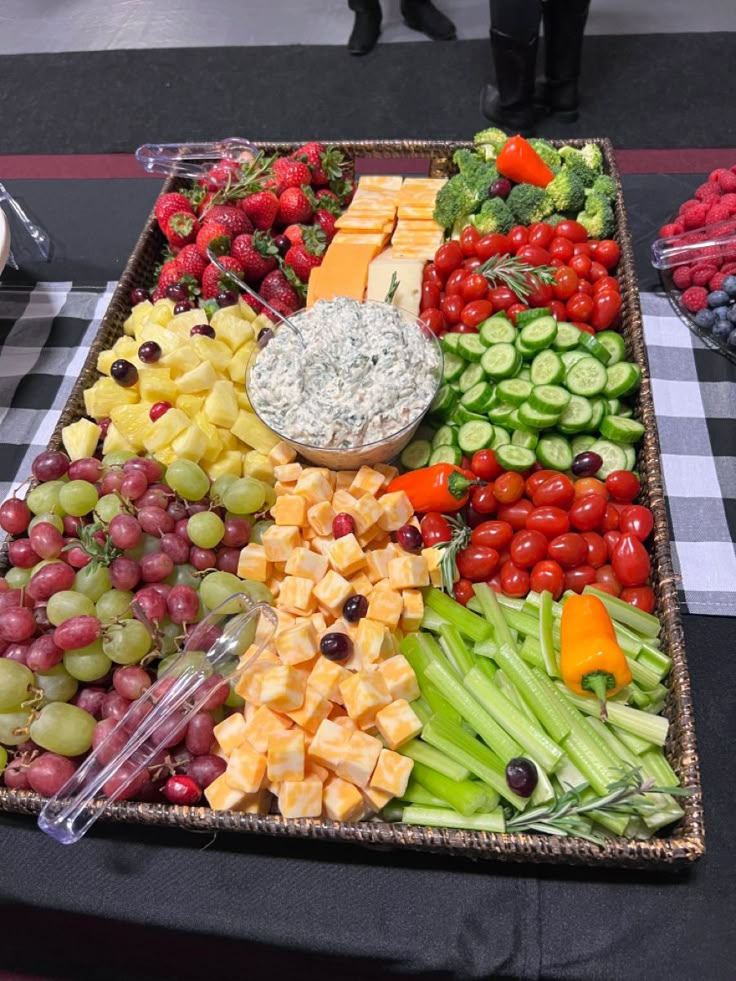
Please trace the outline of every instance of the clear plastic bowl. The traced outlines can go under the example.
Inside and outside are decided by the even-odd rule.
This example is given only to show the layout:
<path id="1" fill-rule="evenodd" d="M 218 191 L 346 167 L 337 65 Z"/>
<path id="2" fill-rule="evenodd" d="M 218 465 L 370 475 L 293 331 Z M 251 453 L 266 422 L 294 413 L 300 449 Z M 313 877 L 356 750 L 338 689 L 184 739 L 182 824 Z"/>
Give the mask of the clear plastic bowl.
<path id="1" fill-rule="evenodd" d="M 432 392 L 426 404 L 413 420 L 383 439 L 346 448 L 325 447 L 302 442 L 276 427 L 259 413 L 254 400 L 251 380 L 252 370 L 261 351 L 257 349 L 251 358 L 246 371 L 246 391 L 254 412 L 259 419 L 310 463 L 336 470 L 350 470 L 387 462 L 398 456 L 413 436 L 430 407 L 441 384 L 443 369 L 443 353 L 437 338 L 427 326 L 410 312 L 394 306 L 374 301 L 364 301 L 364 305 L 369 304 L 400 312 L 407 324 L 407 329 L 418 329 L 437 353 L 436 369 L 427 364 L 427 371 L 432 373 Z M 274 326 L 274 332 L 290 329 L 282 324 Z M 289 318 L 298 326 L 300 313 Z"/>

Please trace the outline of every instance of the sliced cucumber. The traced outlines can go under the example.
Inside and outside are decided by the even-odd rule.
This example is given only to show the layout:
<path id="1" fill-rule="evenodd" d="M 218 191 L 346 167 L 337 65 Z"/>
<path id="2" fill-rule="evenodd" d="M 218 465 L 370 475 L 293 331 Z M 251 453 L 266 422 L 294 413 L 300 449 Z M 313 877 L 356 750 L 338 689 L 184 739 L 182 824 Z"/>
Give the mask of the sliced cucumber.
<path id="1" fill-rule="evenodd" d="M 521 366 L 521 357 L 513 345 L 509 343 L 499 343 L 485 350 L 481 360 L 481 366 L 484 372 L 493 379 L 498 380 L 513 377 Z"/>
<path id="2" fill-rule="evenodd" d="M 455 332 L 449 332 L 444 334 L 440 341 L 443 351 L 455 353 L 457 352 L 460 340 L 463 335 Z"/>
<path id="3" fill-rule="evenodd" d="M 483 413 L 487 411 L 492 399 L 494 395 L 494 391 L 491 385 L 485 381 L 480 381 L 475 385 L 464 393 L 461 398 L 461 405 L 474 412 Z"/>
<path id="4" fill-rule="evenodd" d="M 519 371 L 516 377 L 523 380 L 531 381 L 531 373 L 529 365 L 523 365 Z"/>
<path id="5" fill-rule="evenodd" d="M 605 439 L 598 439 L 589 447 L 589 451 L 597 453 L 603 459 L 603 465 L 595 476 L 603 480 L 610 473 L 614 471 L 627 469 L 626 464 L 627 459 L 625 454 L 621 447 L 610 441 Z"/>
<path id="6" fill-rule="evenodd" d="M 420 469 L 428 465 L 431 454 L 431 446 L 428 440 L 414 440 L 405 447 L 400 456 L 401 465 L 407 469 L 412 470 Z"/>
<path id="7" fill-rule="evenodd" d="M 574 457 L 589 450 L 591 445 L 596 441 L 595 437 L 589 434 L 581 434 L 571 439 L 571 449 Z"/>
<path id="8" fill-rule="evenodd" d="M 638 388 L 641 380 L 641 370 L 637 364 L 623 361 L 607 367 L 607 382 L 605 388 L 605 394 L 607 398 L 617 398 L 630 394 Z"/>
<path id="9" fill-rule="evenodd" d="M 457 435 L 455 429 L 448 425 L 443 425 L 436 432 L 432 440 L 432 449 L 435 449 L 440 446 L 445 445 L 455 445 L 457 442 Z"/>
<path id="10" fill-rule="evenodd" d="M 458 445 L 461 451 L 467 455 L 471 455 L 479 450 L 491 447 L 494 436 L 494 428 L 488 421 L 471 421 L 464 424 L 458 431 Z"/>
<path id="11" fill-rule="evenodd" d="M 457 353 L 467 361 L 472 362 L 479 362 L 487 349 L 487 345 L 481 339 L 479 334 L 461 334 L 461 339 L 459 344 Z"/>
<path id="12" fill-rule="evenodd" d="M 580 348 L 585 350 L 589 354 L 593 356 L 605 366 L 610 362 L 610 354 L 608 350 L 604 345 L 600 344 L 596 337 L 581 331 Z M 462 345 L 460 349 L 462 352 Z"/>
<path id="13" fill-rule="evenodd" d="M 613 331 L 603 331 L 595 334 L 595 339 L 609 351 L 609 358 L 608 365 L 611 366 L 625 360 L 625 343 L 621 335 Z"/>
<path id="14" fill-rule="evenodd" d="M 507 470 L 522 472 L 528 469 L 534 465 L 536 461 L 535 453 L 531 449 L 527 449 L 512 443 L 500 446 L 496 451 L 496 456 L 497 462 Z"/>
<path id="15" fill-rule="evenodd" d="M 636 466 L 636 451 L 632 445 L 621 445 L 621 448 L 626 457 L 626 469 L 635 470 Z"/>
<path id="16" fill-rule="evenodd" d="M 591 400 L 592 416 L 591 420 L 587 428 L 592 432 L 598 432 L 602 422 L 607 413 L 607 404 L 605 399 L 601 398 L 595 398 Z"/>
<path id="17" fill-rule="evenodd" d="M 455 466 L 459 466 L 462 459 L 462 452 L 458 447 L 450 446 L 440 446 L 432 452 L 429 461 L 430 466 L 439 463 L 448 463 Z"/>
<path id="18" fill-rule="evenodd" d="M 548 413 L 554 413 L 559 417 L 570 402 L 570 393 L 564 388 L 558 385 L 546 384 L 534 386 L 528 402 L 531 406 L 541 412 Z"/>
<path id="19" fill-rule="evenodd" d="M 556 426 L 560 417 L 560 412 L 549 412 L 541 411 L 527 402 L 518 408 L 518 417 L 521 423 L 528 429 L 537 430 L 547 429 Z"/>
<path id="20" fill-rule="evenodd" d="M 450 417 L 449 422 L 456 426 L 460 426 L 470 421 L 487 421 L 487 415 L 471 411 L 460 403 L 453 411 Z"/>
<path id="21" fill-rule="evenodd" d="M 467 366 L 466 361 L 456 353 L 450 352 L 445 352 L 443 359 L 443 381 L 447 383 L 454 382 L 460 377 Z"/>
<path id="22" fill-rule="evenodd" d="M 619 415 L 622 409 L 622 404 L 620 400 L 616 398 L 612 399 L 607 399 L 607 414 L 614 415 Z"/>
<path id="23" fill-rule="evenodd" d="M 498 425 L 494 425 L 494 437 L 492 445 L 492 449 L 496 450 L 500 446 L 511 443 L 511 435 L 508 430 Z"/>
<path id="24" fill-rule="evenodd" d="M 452 411 L 457 401 L 457 392 L 444 383 L 438 390 L 429 410 L 430 414 L 444 420 L 448 418 Z"/>
<path id="25" fill-rule="evenodd" d="M 539 351 L 549 347 L 553 342 L 557 333 L 557 322 L 552 316 L 546 316 L 533 320 L 521 329 L 520 338 L 521 343 L 530 350 Z"/>
<path id="26" fill-rule="evenodd" d="M 646 428 L 636 420 L 614 415 L 604 417 L 600 426 L 601 435 L 605 438 L 618 443 L 635 444 L 643 437 Z"/>
<path id="27" fill-rule="evenodd" d="M 505 426 L 508 424 L 508 420 L 516 407 L 508 403 L 502 402 L 492 406 L 488 412 L 488 416 L 493 423 Z"/>
<path id="28" fill-rule="evenodd" d="M 559 384 L 565 380 L 565 366 L 559 355 L 551 350 L 545 350 L 536 355 L 531 364 L 531 380 L 534 385 Z"/>
<path id="29" fill-rule="evenodd" d="M 495 315 L 482 323 L 479 329 L 481 338 L 488 346 L 500 343 L 513 343 L 517 333 L 514 327 L 505 316 Z"/>
<path id="30" fill-rule="evenodd" d="M 558 324 L 557 333 L 553 342 L 552 346 L 556 351 L 563 352 L 575 349 L 578 346 L 580 338 L 582 332 L 571 324 L 563 322 Z"/>
<path id="31" fill-rule="evenodd" d="M 589 397 L 602 393 L 606 387 L 608 378 L 606 368 L 594 357 L 586 355 L 569 368 L 566 375 L 566 384 L 571 393 L 582 396 Z"/>
<path id="32" fill-rule="evenodd" d="M 516 406 L 520 405 L 527 400 L 532 391 L 532 384 L 528 381 L 518 378 L 501 380 L 498 385 L 496 390 L 500 400 Z"/>
<path id="33" fill-rule="evenodd" d="M 552 469 L 563 471 L 569 470 L 572 464 L 573 456 L 570 445 L 567 440 L 560 436 L 547 435 L 540 438 L 536 451 L 537 458 L 543 466 Z"/>
<path id="34" fill-rule="evenodd" d="M 462 394 L 481 381 L 485 380 L 486 376 L 485 373 L 479 364 L 475 363 L 467 365 L 459 378 L 458 383 Z"/>
<path id="35" fill-rule="evenodd" d="M 521 311 L 516 315 L 515 322 L 517 328 L 519 329 L 536 320 L 542 317 L 551 317 L 551 310 L 547 307 L 539 307 Z"/>
<path id="36" fill-rule="evenodd" d="M 538 349 L 528 347 L 523 341 L 519 332 L 516 338 L 514 344 L 515 347 L 523 359 L 530 362 L 538 352 Z"/>
<path id="37" fill-rule="evenodd" d="M 578 433 L 588 429 L 593 415 L 593 409 L 591 403 L 581 396 L 573 395 L 559 418 L 558 426 L 561 432 L 568 434 Z"/>
<path id="38" fill-rule="evenodd" d="M 516 446 L 531 450 L 535 449 L 539 440 L 538 434 L 523 430 L 517 430 L 512 433 L 511 443 Z"/>
<path id="39" fill-rule="evenodd" d="M 570 370 L 572 366 L 580 360 L 586 357 L 586 353 L 581 349 L 564 351 L 560 356 L 565 368 L 566 372 Z"/>

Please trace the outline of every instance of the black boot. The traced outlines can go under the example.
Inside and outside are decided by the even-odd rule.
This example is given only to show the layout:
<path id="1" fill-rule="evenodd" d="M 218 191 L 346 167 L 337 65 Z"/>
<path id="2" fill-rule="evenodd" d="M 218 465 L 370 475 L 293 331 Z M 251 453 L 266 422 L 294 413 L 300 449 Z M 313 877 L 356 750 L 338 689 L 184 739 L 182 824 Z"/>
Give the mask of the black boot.
<path id="1" fill-rule="evenodd" d="M 578 118 L 578 80 L 580 75 L 582 47 L 590 0 L 546 0 L 543 4 L 543 15 L 545 39 L 545 80 L 537 86 L 534 99 L 535 105 L 539 111 L 554 114 L 561 122 L 575 122 Z"/>
<path id="2" fill-rule="evenodd" d="M 373 50 L 377 43 L 380 33 L 382 16 L 379 0 L 349 0 L 350 9 L 355 12 L 355 20 L 353 29 L 348 42 L 348 51 L 354 55 L 364 55 Z"/>
<path id="3" fill-rule="evenodd" d="M 434 5 L 430 0 L 401 0 L 401 14 L 407 26 L 416 31 L 423 33 L 434 40 L 455 40 L 457 36 L 454 23 L 438 9 Z"/>
<path id="4" fill-rule="evenodd" d="M 496 73 L 497 87 L 487 83 L 481 91 L 480 110 L 487 119 L 504 129 L 523 134 L 531 130 L 534 123 L 533 97 L 538 41 L 538 35 L 524 42 L 492 28 L 491 33 L 491 45 Z"/>

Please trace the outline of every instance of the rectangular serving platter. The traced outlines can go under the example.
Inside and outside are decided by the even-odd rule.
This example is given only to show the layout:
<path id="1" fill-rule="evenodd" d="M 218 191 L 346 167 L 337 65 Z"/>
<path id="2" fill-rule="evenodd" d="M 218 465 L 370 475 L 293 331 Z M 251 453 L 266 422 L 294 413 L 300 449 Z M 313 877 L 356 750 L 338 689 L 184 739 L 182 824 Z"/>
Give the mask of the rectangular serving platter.
<path id="1" fill-rule="evenodd" d="M 617 271 L 623 300 L 621 332 L 627 345 L 627 357 L 640 365 L 643 377 L 635 413 L 647 429 L 638 456 L 643 501 L 653 511 L 652 570 L 664 648 L 673 659 L 665 714 L 671 723 L 665 754 L 690 795 L 682 799 L 684 816 L 668 835 L 643 841 L 614 838 L 601 847 L 578 838 L 514 833 L 493 833 L 414 827 L 375 820 L 348 824 L 319 819 L 286 820 L 275 814 L 261 816 L 193 807 L 127 802 L 109 804 L 104 816 L 107 820 L 211 832 L 224 831 L 359 844 L 370 847 L 405 849 L 494 860 L 632 868 L 675 868 L 697 861 L 705 852 L 702 798 L 689 675 L 672 561 L 654 407 L 644 339 L 637 278 L 620 177 L 611 143 L 607 139 L 567 140 L 566 145 L 581 146 L 592 141 L 600 146 L 607 171 L 617 184 L 616 238 L 622 251 Z M 97 379 L 96 358 L 120 336 L 130 309 L 130 289 L 149 283 L 165 242 L 152 213 L 129 259 L 82 370 L 49 443 L 51 449 L 61 448 L 61 428 L 84 415 L 83 391 Z M 425 174 L 440 178 L 453 174 L 452 156 L 457 148 L 472 146 L 468 142 L 405 141 L 351 141 L 335 143 L 346 154 L 345 176 L 371 172 Z M 0 788 L 0 810 L 33 815 L 40 811 L 45 799 L 32 792 Z M 299 143 L 257 144 L 266 152 L 290 153 Z M 162 191 L 175 190 L 185 182 L 170 177 Z M 0 571 L 7 567 L 7 543 L 0 548 Z"/>

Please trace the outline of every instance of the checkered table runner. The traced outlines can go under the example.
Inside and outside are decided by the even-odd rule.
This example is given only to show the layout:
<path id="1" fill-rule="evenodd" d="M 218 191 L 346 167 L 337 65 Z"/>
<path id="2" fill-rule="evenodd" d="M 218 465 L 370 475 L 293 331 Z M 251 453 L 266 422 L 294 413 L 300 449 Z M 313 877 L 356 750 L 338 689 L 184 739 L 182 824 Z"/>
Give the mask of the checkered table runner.
<path id="1" fill-rule="evenodd" d="M 663 470 L 671 524 L 673 561 L 680 580 L 680 596 L 685 612 L 736 616 L 736 423 L 736 366 L 703 345 L 684 325 L 662 294 L 642 294 L 642 305 L 662 454 Z M 32 290 L 0 289 L 0 500 L 4 500 L 19 481 L 30 473 L 30 463 L 50 438 L 115 288 L 114 282 L 101 291 L 75 289 L 71 283 L 40 283 Z"/>

